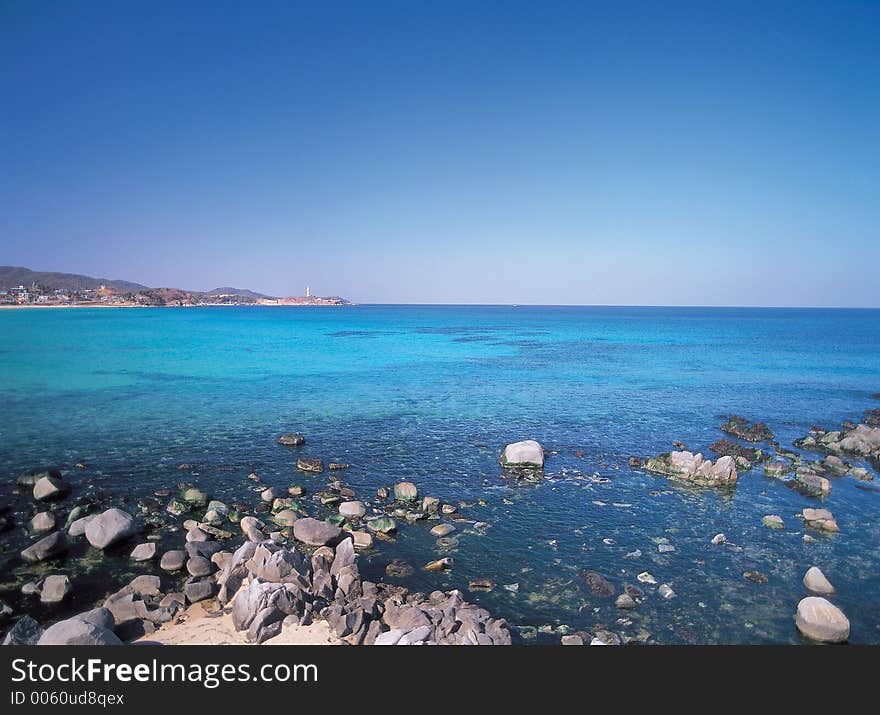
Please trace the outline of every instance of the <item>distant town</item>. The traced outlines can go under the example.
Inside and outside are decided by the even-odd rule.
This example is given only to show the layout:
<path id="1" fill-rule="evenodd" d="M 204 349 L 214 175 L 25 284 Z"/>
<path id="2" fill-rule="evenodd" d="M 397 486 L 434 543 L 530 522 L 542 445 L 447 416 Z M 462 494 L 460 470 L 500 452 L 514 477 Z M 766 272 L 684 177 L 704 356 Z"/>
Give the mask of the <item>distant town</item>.
<path id="1" fill-rule="evenodd" d="M 309 287 L 302 296 L 275 297 L 244 289 L 220 288 L 205 292 L 184 290 L 176 288 L 151 288 L 124 281 L 108 281 L 73 274 L 37 272 L 15 267 L 0 267 L 0 307 L 133 307 L 137 306 L 152 307 L 232 306 L 239 305 L 316 306 L 337 306 L 352 305 L 345 299 L 337 296 L 321 297 L 312 295 Z"/>

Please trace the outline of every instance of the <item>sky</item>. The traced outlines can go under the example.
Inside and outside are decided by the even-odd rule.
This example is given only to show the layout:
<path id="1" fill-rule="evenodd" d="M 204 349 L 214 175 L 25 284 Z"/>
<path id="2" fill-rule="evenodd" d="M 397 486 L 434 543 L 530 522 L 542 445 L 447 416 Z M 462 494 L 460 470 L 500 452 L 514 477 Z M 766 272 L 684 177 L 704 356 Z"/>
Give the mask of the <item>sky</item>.
<path id="1" fill-rule="evenodd" d="M 880 43 L 878 2 L 442 2 L 60 2 L 0 0 L 0 263 L 197 290 L 233 285 L 276 295 L 342 295 L 360 303 L 498 303 L 654 305 L 880 306 Z"/>

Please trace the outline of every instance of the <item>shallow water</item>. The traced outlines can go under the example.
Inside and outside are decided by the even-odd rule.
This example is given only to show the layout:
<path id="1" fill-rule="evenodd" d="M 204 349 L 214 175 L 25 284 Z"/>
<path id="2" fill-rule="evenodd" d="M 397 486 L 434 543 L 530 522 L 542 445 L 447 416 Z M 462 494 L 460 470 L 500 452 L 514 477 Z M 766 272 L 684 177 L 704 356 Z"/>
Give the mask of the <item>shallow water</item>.
<path id="1" fill-rule="evenodd" d="M 253 505 L 258 499 L 246 474 L 254 468 L 265 483 L 283 488 L 296 481 L 315 493 L 329 476 L 297 473 L 297 454 L 352 464 L 340 477 L 368 501 L 378 487 L 406 479 L 443 500 L 475 502 L 461 514 L 491 524 L 483 533 L 458 523 L 459 546 L 447 552 L 427 532 L 436 521 L 402 525 L 394 543 L 380 543 L 362 563 L 362 572 L 425 590 L 467 587 L 469 578 L 491 577 L 494 591 L 465 593 L 517 626 L 552 626 L 556 631 L 525 642 L 559 641 L 560 626 L 591 631 L 601 626 L 632 636 L 642 627 L 659 643 L 798 643 L 792 616 L 803 591 L 801 579 L 809 565 L 819 565 L 839 591 L 834 600 L 852 620 L 852 643 L 880 643 L 880 496 L 872 484 L 839 477 L 826 501 L 842 532 L 805 544 L 799 510 L 820 504 L 753 470 L 742 475 L 734 493 L 687 490 L 627 466 L 628 456 L 665 453 L 677 439 L 708 456 L 723 416 L 733 413 L 768 423 L 784 448 L 815 424 L 831 427 L 880 405 L 871 395 L 880 391 L 880 310 L 361 306 L 341 308 L 239 308 L 0 310 L 0 470 L 3 498 L 28 517 L 35 511 L 30 500 L 11 493 L 16 474 L 35 465 L 58 464 L 77 490 L 59 506 L 62 519 L 76 495 L 100 489 L 135 512 L 138 499 L 187 479 L 216 498 Z M 16 592 L 38 569 L 23 565 L 16 554 L 30 540 L 19 527 L 0 536 L 6 552 L 0 599 L 47 619 L 87 606 L 146 567 L 131 567 L 122 552 L 101 557 L 81 544 L 61 570 L 71 572 L 76 589 L 73 601 L 55 609 L 39 609 Z M 577 576 L 584 569 L 599 571 L 620 590 L 646 569 L 678 595 L 665 601 L 651 585 L 636 610 L 620 614 L 610 599 L 592 595 Z M 505 442 L 536 438 L 551 452 L 540 484 L 517 484 L 504 476 L 496 461 Z M 305 433 L 308 444 L 297 451 L 274 444 L 278 433 L 296 430 Z M 384 577 L 384 565 L 401 558 L 417 568 L 407 580 Z M 425 562 L 447 553 L 457 560 L 449 572 L 434 574 L 420 570 Z M 785 529 L 773 532 L 760 524 L 769 512 L 783 516 Z M 770 580 L 761 586 L 742 578 L 744 570 L 761 570 Z M 724 531 L 730 544 L 714 548 L 709 540 Z M 666 538 L 676 551 L 660 553 L 659 540 Z"/>

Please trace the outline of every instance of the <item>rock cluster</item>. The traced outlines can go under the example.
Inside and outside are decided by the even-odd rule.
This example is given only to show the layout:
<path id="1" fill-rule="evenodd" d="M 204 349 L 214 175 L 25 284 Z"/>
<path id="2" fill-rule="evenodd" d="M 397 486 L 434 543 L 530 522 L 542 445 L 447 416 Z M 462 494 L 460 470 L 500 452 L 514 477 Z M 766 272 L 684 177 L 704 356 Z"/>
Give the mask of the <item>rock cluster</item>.
<path id="1" fill-rule="evenodd" d="M 746 419 L 736 415 L 732 415 L 727 421 L 719 427 L 721 431 L 748 442 L 754 443 L 774 439 L 773 433 L 765 423 L 761 422 L 756 422 L 752 424 Z"/>
<path id="2" fill-rule="evenodd" d="M 702 454 L 694 454 L 688 451 L 676 451 L 670 453 L 647 459 L 644 466 L 647 471 L 664 475 L 670 478 L 685 481 L 702 486 L 735 486 L 738 476 L 733 457 L 729 456 L 722 456 L 715 462 L 703 458 Z"/>

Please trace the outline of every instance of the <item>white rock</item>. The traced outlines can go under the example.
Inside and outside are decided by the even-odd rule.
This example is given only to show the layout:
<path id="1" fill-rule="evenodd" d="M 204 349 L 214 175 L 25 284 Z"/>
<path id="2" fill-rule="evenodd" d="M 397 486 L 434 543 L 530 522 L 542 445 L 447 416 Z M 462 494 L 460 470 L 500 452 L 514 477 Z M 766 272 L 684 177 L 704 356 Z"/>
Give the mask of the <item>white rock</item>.
<path id="1" fill-rule="evenodd" d="M 844 642 L 848 640 L 850 631 L 850 623 L 841 610 L 822 597 L 811 596 L 803 599 L 798 604 L 795 619 L 798 630 L 805 636 L 815 641 L 833 643 Z"/>
<path id="2" fill-rule="evenodd" d="M 822 595 L 828 595 L 833 594 L 837 591 L 828 580 L 822 571 L 816 566 L 811 566 L 807 571 L 803 579 L 803 585 L 810 591 Z"/>
<path id="3" fill-rule="evenodd" d="M 527 440 L 510 444 L 505 447 L 500 460 L 502 466 L 509 467 L 534 467 L 541 468 L 544 464 L 544 451 L 542 446 L 536 440 Z"/>

